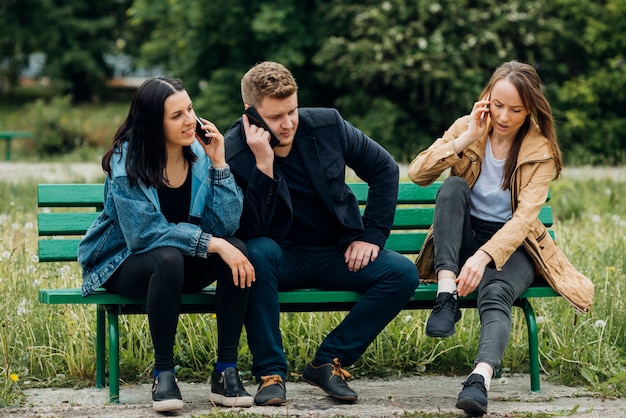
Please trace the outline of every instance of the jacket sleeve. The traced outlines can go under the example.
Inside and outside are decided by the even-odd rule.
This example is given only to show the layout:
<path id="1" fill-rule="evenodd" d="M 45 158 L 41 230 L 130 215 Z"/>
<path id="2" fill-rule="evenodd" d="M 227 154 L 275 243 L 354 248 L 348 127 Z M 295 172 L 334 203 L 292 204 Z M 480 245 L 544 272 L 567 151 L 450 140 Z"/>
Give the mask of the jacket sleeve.
<path id="1" fill-rule="evenodd" d="M 242 192 L 236 183 L 229 166 L 222 169 L 209 168 L 209 174 L 207 178 L 207 183 L 205 199 L 205 208 L 202 223 L 202 229 L 210 234 L 221 237 L 234 235 L 238 228 L 242 211 L 243 199 Z"/>
<path id="2" fill-rule="evenodd" d="M 286 185 L 275 170 L 275 178 L 270 178 L 257 168 L 255 159 L 246 142 L 240 119 L 231 126 L 225 135 L 227 161 L 230 166 L 236 180 L 243 193 L 243 209 L 237 234 L 240 238 L 245 240 L 263 236 L 279 240 L 288 230 L 291 224 L 291 208 L 286 199 L 280 196 L 290 196 Z"/>
<path id="3" fill-rule="evenodd" d="M 408 171 L 409 178 L 418 185 L 423 186 L 429 185 L 436 181 L 443 172 L 449 168 L 456 166 L 458 171 L 463 172 L 471 162 L 468 156 L 463 153 L 460 155 L 455 153 L 453 145 L 454 140 L 467 130 L 469 117 L 465 116 L 458 119 L 444 132 L 443 136 L 439 138 L 427 149 L 418 154 L 414 160 L 410 163 Z"/>
<path id="4" fill-rule="evenodd" d="M 366 205 L 362 218 L 364 230 L 362 236 L 358 239 L 378 245 L 382 250 L 389 235 L 395 213 L 398 193 L 399 169 L 392 156 L 381 146 L 362 132 L 341 119 L 340 126 L 343 125 L 344 133 L 343 137 L 344 157 L 347 166 L 354 170 L 355 174 L 368 184 L 369 190 Z"/>

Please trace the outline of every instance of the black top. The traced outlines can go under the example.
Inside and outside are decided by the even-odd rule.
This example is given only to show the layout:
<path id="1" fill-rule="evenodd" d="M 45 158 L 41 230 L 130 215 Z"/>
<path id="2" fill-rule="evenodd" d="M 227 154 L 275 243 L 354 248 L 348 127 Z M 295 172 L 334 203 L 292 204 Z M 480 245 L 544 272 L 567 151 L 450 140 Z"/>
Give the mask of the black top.
<path id="1" fill-rule="evenodd" d="M 183 222 L 188 222 L 191 199 L 191 169 L 189 167 L 185 181 L 181 186 L 176 188 L 164 187 L 157 188 L 159 200 L 161 207 L 161 211 L 167 220 L 168 222 L 176 224 Z"/>
<path id="2" fill-rule="evenodd" d="M 337 244 L 339 239 L 342 227 L 334 214 L 330 212 L 314 188 L 308 172 L 305 168 L 301 154 L 297 148 L 293 148 L 287 157 L 276 157 L 276 163 L 280 168 L 290 193 L 293 210 L 293 219 L 291 227 L 284 238 L 289 242 L 298 245 L 328 246 Z"/>

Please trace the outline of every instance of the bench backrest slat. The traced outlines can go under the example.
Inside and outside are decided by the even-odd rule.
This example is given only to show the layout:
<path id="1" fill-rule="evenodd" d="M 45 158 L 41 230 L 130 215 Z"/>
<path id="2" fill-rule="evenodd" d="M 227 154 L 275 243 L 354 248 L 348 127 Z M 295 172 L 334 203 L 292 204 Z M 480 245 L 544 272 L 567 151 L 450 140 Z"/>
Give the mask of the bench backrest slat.
<path id="1" fill-rule="evenodd" d="M 75 261 L 80 238 L 91 224 L 103 207 L 103 184 L 39 184 L 38 189 L 38 206 L 43 209 L 38 214 L 39 261 Z M 385 248 L 397 251 L 404 254 L 418 254 L 433 219 L 435 198 L 441 182 L 422 188 L 410 182 L 401 182 L 399 186 L 398 203 L 391 233 Z M 349 183 L 362 208 L 366 201 L 368 189 L 367 183 Z M 548 227 L 552 226 L 552 210 L 550 206 L 543 206 L 539 218 Z"/>

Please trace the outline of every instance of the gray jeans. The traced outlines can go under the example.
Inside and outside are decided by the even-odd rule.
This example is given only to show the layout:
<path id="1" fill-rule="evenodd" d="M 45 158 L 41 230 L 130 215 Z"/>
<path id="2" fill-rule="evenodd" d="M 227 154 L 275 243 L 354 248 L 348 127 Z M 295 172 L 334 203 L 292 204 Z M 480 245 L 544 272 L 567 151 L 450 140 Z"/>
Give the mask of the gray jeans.
<path id="1" fill-rule="evenodd" d="M 478 353 L 474 363 L 484 362 L 492 366 L 495 375 L 500 367 L 502 357 L 509 340 L 511 328 L 511 313 L 513 302 L 537 279 L 532 261 L 521 245 L 503 265 L 502 270 L 497 271 L 492 263 L 487 266 L 478 288 L 478 296 L 477 300 L 481 325 Z M 465 261 L 472 255 L 501 228 L 503 224 L 480 220 L 470 215 L 470 188 L 465 180 L 457 176 L 446 179 L 440 188 L 437 195 L 433 225 L 434 239 L 435 271 L 448 270 L 458 275 Z"/>

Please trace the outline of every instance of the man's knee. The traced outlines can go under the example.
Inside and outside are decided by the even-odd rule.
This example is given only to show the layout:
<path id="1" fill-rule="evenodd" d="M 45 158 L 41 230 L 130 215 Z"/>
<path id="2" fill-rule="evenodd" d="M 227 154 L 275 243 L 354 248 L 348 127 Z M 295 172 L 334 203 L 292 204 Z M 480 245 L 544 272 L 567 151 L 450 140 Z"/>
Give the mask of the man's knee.
<path id="1" fill-rule="evenodd" d="M 282 251 L 279 245 L 272 239 L 264 237 L 249 239 L 245 244 L 248 252 L 248 257 L 253 264 L 258 263 L 275 262 L 280 258 Z"/>
<path id="2" fill-rule="evenodd" d="M 419 282 L 419 277 L 416 266 L 409 258 L 397 253 L 391 253 L 392 256 L 386 259 L 385 261 L 388 265 L 390 271 L 395 273 L 390 276 L 393 276 L 398 290 L 402 292 L 412 293 L 418 286 Z"/>

